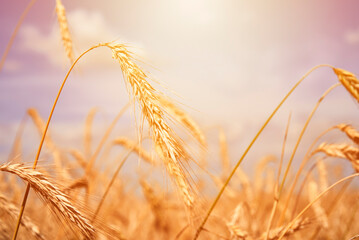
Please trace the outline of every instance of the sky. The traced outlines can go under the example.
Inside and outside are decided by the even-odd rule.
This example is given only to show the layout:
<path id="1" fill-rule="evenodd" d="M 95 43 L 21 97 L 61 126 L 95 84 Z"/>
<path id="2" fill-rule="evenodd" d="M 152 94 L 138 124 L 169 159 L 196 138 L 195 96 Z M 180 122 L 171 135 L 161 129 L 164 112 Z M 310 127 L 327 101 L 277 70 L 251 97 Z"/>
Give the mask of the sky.
<path id="1" fill-rule="evenodd" d="M 224 1 L 204 0 L 191 1 L 187 0 L 175 1 L 156 0 L 152 1 L 86 0 L 73 1 L 63 0 L 73 41 L 76 57 L 91 46 L 104 42 L 115 41 L 129 45 L 131 50 L 141 59 L 140 65 L 155 79 L 154 85 L 173 98 L 200 124 L 209 140 L 208 154 L 213 161 L 218 161 L 218 128 L 222 128 L 227 136 L 232 163 L 236 161 L 270 113 L 293 85 L 310 69 L 319 64 L 329 64 L 359 74 L 359 2 L 354 0 L 249 1 L 239 0 Z M 6 159 L 20 122 L 28 108 L 36 108 L 43 118 L 47 118 L 58 89 L 70 65 L 62 45 L 55 10 L 55 1 L 37 0 L 24 21 L 7 58 L 4 68 L 0 73 L 0 157 Z M 111 53 L 106 49 L 97 49 L 81 60 L 71 75 L 58 104 L 50 129 L 58 140 L 69 147 L 82 139 L 85 119 L 91 108 L 96 107 L 100 110 L 94 122 L 94 135 L 100 134 L 128 101 L 128 97 L 119 66 L 111 57 Z M 292 113 L 288 142 L 288 152 L 292 148 L 307 117 L 323 92 L 338 80 L 330 68 L 320 68 L 310 75 L 281 109 L 265 131 L 244 162 L 244 167 L 251 166 L 264 155 L 280 153 L 288 117 Z M 301 152 L 305 151 L 307 145 L 320 133 L 331 126 L 343 122 L 352 124 L 358 128 L 359 110 L 358 105 L 343 87 L 339 87 L 328 96 L 320 107 L 309 127 L 303 141 Z M 0 0 L 0 55 L 2 55 L 19 18 L 29 1 L 21 0 Z M 133 113 L 129 112 L 123 118 L 114 136 L 136 133 Z M 29 122 L 23 138 L 25 151 L 32 155 L 39 139 Z"/>

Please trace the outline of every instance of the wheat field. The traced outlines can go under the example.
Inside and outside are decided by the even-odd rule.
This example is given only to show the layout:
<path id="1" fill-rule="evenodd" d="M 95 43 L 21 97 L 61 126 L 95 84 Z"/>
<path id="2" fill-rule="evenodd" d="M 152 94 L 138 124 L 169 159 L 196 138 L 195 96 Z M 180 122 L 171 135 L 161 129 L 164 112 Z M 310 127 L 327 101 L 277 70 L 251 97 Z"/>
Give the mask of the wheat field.
<path id="1" fill-rule="evenodd" d="M 277 106 L 273 105 L 269 115 L 253 136 L 245 136 L 249 142 L 242 154 L 232 160 L 229 152 L 233 145 L 229 144 L 226 133 L 221 126 L 214 127 L 215 135 L 208 134 L 208 129 L 188 113 L 183 106 L 170 97 L 170 91 L 155 82 L 136 53 L 132 52 L 130 44 L 119 41 L 98 42 L 79 54 L 74 51 L 76 44 L 72 37 L 71 22 L 67 19 L 66 5 L 60 0 L 56 0 L 52 5 L 57 18 L 57 27 L 60 33 L 59 45 L 63 48 L 63 57 L 67 57 L 66 73 L 54 99 L 49 116 L 44 116 L 35 108 L 28 108 L 18 127 L 16 136 L 6 136 L 10 139 L 14 138 L 6 159 L 0 159 L 0 239 L 207 239 L 267 240 L 294 239 L 359 239 L 359 187 L 355 180 L 359 175 L 359 131 L 356 118 L 330 125 L 321 124 L 321 134 L 310 139 L 310 146 L 304 150 L 299 147 L 315 113 L 330 93 L 342 88 L 355 103 L 359 103 L 359 80 L 353 72 L 327 64 L 315 65 L 295 83 Z M 128 102 L 120 109 L 116 109 L 117 116 L 99 130 L 94 130 L 94 120 L 100 110 L 96 108 L 88 109 L 82 136 L 72 137 L 81 140 L 82 148 L 62 146 L 52 134 L 57 131 L 51 124 L 57 105 L 73 74 L 82 76 L 77 64 L 97 51 L 103 51 L 114 62 L 121 73 L 118 77 L 126 91 Z M 274 155 L 264 155 L 255 161 L 255 174 L 248 174 L 241 165 L 257 140 L 288 98 L 296 93 L 297 87 L 319 69 L 331 73 L 335 81 L 318 99 L 312 110 L 309 105 L 307 117 L 302 121 L 293 145 L 289 146 L 287 139 L 291 128 L 291 112 L 287 122 L 283 124 L 281 146 Z M 22 23 L 36 1 L 32 0 L 27 5 L 5 49 L 0 64 L 0 74 Z M 27 140 L 23 133 L 26 126 L 38 133 L 37 141 L 27 142 L 38 150 L 33 154 L 28 154 L 22 146 Z M 127 116 L 132 116 L 134 123 L 124 127 L 136 134 L 128 135 L 115 131 L 116 124 Z M 130 161 L 137 161 L 138 171 L 124 174 L 124 166 Z M 216 156 L 208 158 L 210 143 L 216 142 Z M 218 167 L 217 172 L 210 168 L 213 158 Z M 115 149 L 122 149 L 121 155 L 114 155 Z M 331 142 L 324 138 L 330 133 L 333 137 Z M 295 158 L 300 150 L 301 159 Z M 289 149 L 290 155 L 283 154 Z"/>

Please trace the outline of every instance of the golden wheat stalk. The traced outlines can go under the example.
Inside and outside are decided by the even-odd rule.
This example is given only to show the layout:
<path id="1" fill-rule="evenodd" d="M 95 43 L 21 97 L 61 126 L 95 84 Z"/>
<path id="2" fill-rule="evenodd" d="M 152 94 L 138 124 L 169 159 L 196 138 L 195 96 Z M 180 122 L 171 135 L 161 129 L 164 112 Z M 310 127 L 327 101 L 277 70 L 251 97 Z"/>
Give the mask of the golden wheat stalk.
<path id="1" fill-rule="evenodd" d="M 21 15 L 13 32 L 8 43 L 2 56 L 0 60 L 0 73 L 3 67 L 7 56 L 14 42 L 16 36 L 25 18 L 32 7 L 37 0 L 31 0 L 26 7 Z"/>
<path id="2" fill-rule="evenodd" d="M 359 149 L 353 146 L 346 144 L 331 144 L 323 143 L 319 145 L 317 149 L 312 152 L 312 156 L 313 155 L 319 152 L 322 152 L 329 156 L 333 157 L 342 158 L 349 160 L 351 163 L 356 172 L 359 172 Z"/>
<path id="3" fill-rule="evenodd" d="M 359 145 L 359 131 L 358 131 L 353 127 L 351 125 L 345 124 L 341 124 L 334 126 L 343 132 L 355 143 Z"/>
<path id="4" fill-rule="evenodd" d="M 194 201 L 193 192 L 188 180 L 186 173 L 183 169 L 183 162 L 180 161 L 190 159 L 189 155 L 184 148 L 183 144 L 166 122 L 165 119 L 165 113 L 161 104 L 157 101 L 159 93 L 148 83 L 146 73 L 142 71 L 134 61 L 132 56 L 125 46 L 121 44 L 116 44 L 106 43 L 100 45 L 110 48 L 113 54 L 113 58 L 119 61 L 126 83 L 130 85 L 134 97 L 138 102 L 141 108 L 143 115 L 147 121 L 152 131 L 154 141 L 156 146 L 156 150 L 163 160 L 167 170 L 174 179 L 182 195 L 184 202 L 188 207 L 192 207 Z"/>
<path id="5" fill-rule="evenodd" d="M 72 39 L 70 34 L 66 15 L 66 12 L 61 0 L 56 0 L 56 11 L 60 28 L 60 32 L 61 34 L 62 40 L 66 53 L 67 57 L 70 59 L 71 65 L 74 61 L 74 59 L 73 46 Z"/>
<path id="6" fill-rule="evenodd" d="M 359 82 L 355 75 L 352 73 L 348 71 L 341 69 L 337 68 L 333 68 L 334 71 L 338 78 L 338 79 L 346 89 L 358 102 L 359 104 Z"/>
<path id="7" fill-rule="evenodd" d="M 68 196 L 55 185 L 51 181 L 51 180 L 41 173 L 37 171 L 30 168 L 26 167 L 22 164 L 15 164 L 8 163 L 0 165 L 0 171 L 8 172 L 16 175 L 28 183 L 34 190 L 50 207 L 53 210 L 65 221 L 69 223 L 69 226 L 73 226 L 77 228 L 82 234 L 87 239 L 95 239 L 95 230 L 86 217 L 82 215 L 78 209 L 74 207 L 73 203 L 70 201 Z"/>
<path id="8" fill-rule="evenodd" d="M 13 204 L 4 196 L 0 194 L 0 211 L 2 211 L 4 212 L 9 216 L 14 219 L 16 219 L 18 215 L 19 211 L 19 209 Z M 24 217 L 22 222 L 21 223 L 30 234 L 34 237 L 39 240 L 44 240 L 45 238 L 40 232 L 38 227 L 27 217 Z"/>

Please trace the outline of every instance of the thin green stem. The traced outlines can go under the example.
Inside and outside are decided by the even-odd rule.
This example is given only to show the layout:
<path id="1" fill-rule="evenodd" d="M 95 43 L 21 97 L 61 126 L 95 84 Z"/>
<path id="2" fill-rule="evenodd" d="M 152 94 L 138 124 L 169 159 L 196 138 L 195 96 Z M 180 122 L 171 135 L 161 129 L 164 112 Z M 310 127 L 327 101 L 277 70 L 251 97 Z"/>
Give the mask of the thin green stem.
<path id="1" fill-rule="evenodd" d="M 318 65 L 309 70 L 292 88 L 287 94 L 281 101 L 271 114 L 257 133 L 243 154 L 235 166 L 219 192 L 207 213 L 204 219 L 199 226 L 193 239 L 196 240 L 201 232 L 203 227 L 217 204 L 225 189 L 226 188 L 237 169 L 259 136 L 268 124 L 272 118 L 286 100 L 302 81 L 312 72 L 317 69 L 321 67 L 327 67 L 334 68 L 330 65 L 326 64 L 321 64 L 323 65 Z"/>

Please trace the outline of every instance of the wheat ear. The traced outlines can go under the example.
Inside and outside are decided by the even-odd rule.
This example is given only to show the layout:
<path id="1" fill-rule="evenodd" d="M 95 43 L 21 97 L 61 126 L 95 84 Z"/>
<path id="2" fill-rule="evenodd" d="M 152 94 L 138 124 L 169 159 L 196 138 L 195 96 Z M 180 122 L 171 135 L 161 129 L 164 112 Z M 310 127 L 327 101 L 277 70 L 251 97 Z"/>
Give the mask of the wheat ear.
<path id="1" fill-rule="evenodd" d="M 333 70 L 337 76 L 338 78 L 338 79 L 346 89 L 357 101 L 359 104 L 359 82 L 355 75 L 352 73 L 348 71 L 341 69 L 337 68 L 333 68 Z"/>
<path id="2" fill-rule="evenodd" d="M 95 230 L 86 217 L 82 215 L 78 209 L 74 207 L 72 202 L 69 200 L 68 196 L 55 185 L 43 174 L 33 169 L 26 167 L 22 164 L 15 164 L 7 163 L 0 165 L 0 171 L 8 172 L 16 175 L 29 184 L 30 186 L 50 207 L 53 210 L 57 213 L 57 216 L 61 216 L 61 218 L 71 226 L 76 227 L 82 234 L 87 239 L 95 239 Z"/>
<path id="3" fill-rule="evenodd" d="M 66 15 L 66 12 L 61 0 L 56 0 L 56 11 L 60 28 L 60 32 L 61 34 L 62 40 L 66 53 L 67 57 L 70 59 L 71 65 L 74 61 L 74 59 L 73 46 L 72 39 L 70 34 Z"/>
<path id="4" fill-rule="evenodd" d="M 156 164 L 156 163 L 148 152 L 135 142 L 130 140 L 130 139 L 122 137 L 121 137 L 114 139 L 112 143 L 115 144 L 121 145 L 126 148 L 135 152 L 140 157 L 148 163 L 151 164 Z"/>
<path id="5" fill-rule="evenodd" d="M 185 172 L 182 167 L 183 164 L 181 160 L 190 158 L 185 150 L 181 142 L 165 121 L 165 115 L 161 105 L 158 102 L 158 97 L 159 93 L 148 83 L 146 73 L 142 71 L 134 61 L 132 56 L 125 46 L 121 44 L 116 44 L 106 43 L 101 45 L 111 49 L 114 59 L 119 61 L 126 82 L 132 89 L 132 93 L 134 97 L 138 102 L 141 108 L 143 115 L 147 121 L 152 131 L 156 149 L 164 162 L 168 172 L 174 179 L 182 195 L 184 201 L 187 206 L 191 207 L 194 201 L 193 192 L 191 188 Z"/>
<path id="6" fill-rule="evenodd" d="M 358 131 L 353 127 L 351 125 L 345 124 L 340 124 L 336 126 L 335 127 L 339 129 L 347 135 L 355 144 L 359 145 L 359 131 Z"/>
<path id="7" fill-rule="evenodd" d="M 353 146 L 346 144 L 331 144 L 323 143 L 319 145 L 317 149 L 313 151 L 312 155 L 313 155 L 319 152 L 322 152 L 329 156 L 334 157 L 343 158 L 349 160 L 352 164 L 352 165 L 356 172 L 359 172 L 359 149 Z"/>
<path id="8" fill-rule="evenodd" d="M 12 218 L 16 219 L 18 215 L 19 211 L 19 209 L 13 204 L 4 196 L 0 194 L 0 210 L 4 211 L 6 213 Z M 38 227 L 33 223 L 32 222 L 28 217 L 24 217 L 24 218 L 21 224 L 26 228 L 29 233 L 37 239 L 40 240 L 44 240 L 45 238 L 40 232 Z"/>

